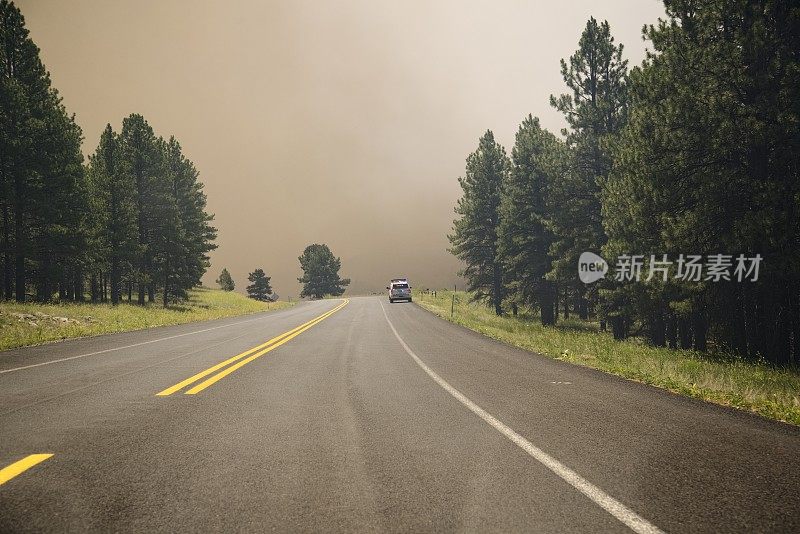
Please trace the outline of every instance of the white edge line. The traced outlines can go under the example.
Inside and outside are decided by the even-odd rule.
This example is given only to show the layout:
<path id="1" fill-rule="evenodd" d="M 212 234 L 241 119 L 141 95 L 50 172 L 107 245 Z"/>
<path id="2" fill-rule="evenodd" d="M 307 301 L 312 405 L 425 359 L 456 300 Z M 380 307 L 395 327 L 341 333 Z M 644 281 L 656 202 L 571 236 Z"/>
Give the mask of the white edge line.
<path id="1" fill-rule="evenodd" d="M 111 352 L 133 348 L 158 342 L 215 330 L 261 320 L 266 317 L 256 318 L 218 326 L 181 334 L 174 335 L 120 347 L 117 347 L 89 353 L 82 354 L 64 358 L 42 362 L 14 368 L 0 370 L 0 374 L 4 374 L 27 369 L 48 365 Z M 118 332 L 121 333 L 130 333 L 138 331 L 130 331 L 128 332 Z M 77 340 L 82 338 L 73 338 Z M 18 347 L 23 349 L 27 347 Z"/>
<path id="2" fill-rule="evenodd" d="M 389 318 L 383 303 L 379 301 L 385 317 L 391 329 L 405 351 L 425 373 L 441 387 L 471 411 L 539 462 L 632 530 L 641 534 L 664 534 L 661 530 L 563 464 L 540 449 L 480 407 L 443 379 L 427 366 L 406 344 L 397 331 Z"/>

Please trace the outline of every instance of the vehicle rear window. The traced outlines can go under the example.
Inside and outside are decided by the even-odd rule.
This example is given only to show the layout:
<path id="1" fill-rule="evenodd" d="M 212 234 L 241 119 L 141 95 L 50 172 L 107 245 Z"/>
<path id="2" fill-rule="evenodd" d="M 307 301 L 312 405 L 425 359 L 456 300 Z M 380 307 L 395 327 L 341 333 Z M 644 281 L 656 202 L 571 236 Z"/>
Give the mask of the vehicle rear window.
<path id="1" fill-rule="evenodd" d="M 393 284 L 393 288 L 398 289 L 406 289 L 409 287 L 408 284 L 404 283 L 401 283 L 397 284 Z"/>

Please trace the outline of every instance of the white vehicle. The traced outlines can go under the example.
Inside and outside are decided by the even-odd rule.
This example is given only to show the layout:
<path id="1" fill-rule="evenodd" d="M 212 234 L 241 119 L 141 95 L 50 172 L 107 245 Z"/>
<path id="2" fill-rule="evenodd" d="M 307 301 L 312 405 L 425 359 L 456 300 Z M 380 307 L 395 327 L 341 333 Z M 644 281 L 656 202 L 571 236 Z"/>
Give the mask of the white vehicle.
<path id="1" fill-rule="evenodd" d="M 397 300 L 405 300 L 409 302 L 412 302 L 411 286 L 406 278 L 399 278 L 397 279 L 392 279 L 389 286 L 385 287 L 389 292 L 389 302 L 393 303 Z"/>

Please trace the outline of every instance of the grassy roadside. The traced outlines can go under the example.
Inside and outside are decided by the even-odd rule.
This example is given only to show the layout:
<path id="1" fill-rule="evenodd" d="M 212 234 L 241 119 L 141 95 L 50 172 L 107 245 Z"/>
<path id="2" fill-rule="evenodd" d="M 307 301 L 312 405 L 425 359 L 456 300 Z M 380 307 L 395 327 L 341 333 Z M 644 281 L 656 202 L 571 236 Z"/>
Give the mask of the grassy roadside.
<path id="1" fill-rule="evenodd" d="M 503 342 L 553 358 L 593 368 L 699 399 L 754 412 L 768 418 L 800 425 L 800 371 L 777 369 L 765 364 L 746 362 L 722 355 L 711 356 L 689 351 L 676 351 L 647 345 L 636 340 L 616 341 L 607 333 L 600 332 L 596 326 L 575 320 L 561 320 L 559 326 L 544 328 L 535 317 L 523 314 L 518 317 L 497 317 L 492 310 L 481 304 L 470 304 L 466 293 L 457 291 L 453 317 L 450 317 L 453 291 L 439 291 L 436 297 L 415 292 L 414 299 L 419 305 L 441 317 Z"/>
<path id="2" fill-rule="evenodd" d="M 123 303 L 115 307 L 108 304 L 75 303 L 55 304 L 0 302 L 0 350 L 8 349 L 63 339 L 136 330 L 158 326 L 171 325 L 222 318 L 290 307 L 295 304 L 281 301 L 270 303 L 258 302 L 237 293 L 203 288 L 190 290 L 189 299 L 185 303 L 165 309 L 157 304 L 149 304 L 143 307 Z"/>

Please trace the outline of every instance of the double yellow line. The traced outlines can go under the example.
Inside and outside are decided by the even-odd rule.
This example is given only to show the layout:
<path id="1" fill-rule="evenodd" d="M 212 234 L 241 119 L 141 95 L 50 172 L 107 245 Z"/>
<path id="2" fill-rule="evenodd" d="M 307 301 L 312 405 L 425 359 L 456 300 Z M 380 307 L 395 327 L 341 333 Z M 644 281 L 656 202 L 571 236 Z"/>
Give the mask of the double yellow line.
<path id="1" fill-rule="evenodd" d="M 282 345 L 335 313 L 347 305 L 350 299 L 344 299 L 342 303 L 329 311 L 307 322 L 264 343 L 226 360 L 188 378 L 158 393 L 157 396 L 168 396 L 210 375 L 213 375 L 183 393 L 190 395 L 197 394 L 250 362 Z"/>

